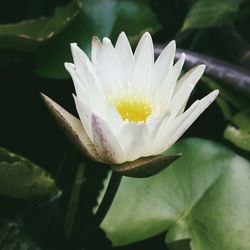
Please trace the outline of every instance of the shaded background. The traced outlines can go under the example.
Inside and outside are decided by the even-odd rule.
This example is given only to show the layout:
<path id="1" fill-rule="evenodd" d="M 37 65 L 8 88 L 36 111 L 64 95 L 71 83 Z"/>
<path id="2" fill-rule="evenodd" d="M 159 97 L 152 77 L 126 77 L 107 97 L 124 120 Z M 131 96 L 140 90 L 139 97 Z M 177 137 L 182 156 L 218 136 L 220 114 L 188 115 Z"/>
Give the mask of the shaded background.
<path id="1" fill-rule="evenodd" d="M 79 46 L 88 52 L 92 34 L 101 37 L 108 35 L 114 42 L 120 31 L 125 30 L 134 46 L 140 35 L 147 30 L 151 32 L 155 44 L 164 44 L 174 39 L 177 41 L 177 47 L 193 51 L 229 62 L 247 70 L 250 66 L 250 29 L 250 1 L 226 1 L 158 0 L 154 1 L 148 0 L 143 1 L 79 0 L 75 2 L 54 0 L 20 1 L 6 1 L 2 0 L 0 4 L 0 110 L 1 117 L 0 134 L 1 142 L 0 146 L 26 157 L 45 169 L 54 176 L 58 176 L 58 169 L 63 159 L 69 166 L 81 156 L 72 151 L 72 147 L 70 142 L 53 119 L 41 99 L 40 91 L 49 96 L 70 112 L 76 115 L 72 95 L 74 91 L 72 82 L 63 67 L 63 62 L 71 60 L 69 42 L 78 42 Z M 223 134 L 225 127 L 231 122 L 218 105 L 215 104 L 206 111 L 188 131 L 184 137 L 194 136 L 212 139 L 221 142 L 249 159 L 249 153 L 237 147 L 224 139 Z M 227 87 L 225 89 L 247 103 L 243 108 L 233 104 L 235 96 L 224 98 L 232 115 L 246 110 L 249 102 L 249 97 L 243 96 Z M 144 248 L 157 242 L 159 248 L 166 249 L 165 244 L 161 243 L 164 235 L 160 235 L 151 240 L 119 249 L 133 249 Z M 190 102 L 205 95 L 211 91 L 211 86 L 202 80 L 191 97 Z M 93 190 L 93 186 L 98 186 L 98 180 L 105 176 L 105 170 L 97 174 L 94 166 L 89 175 L 93 176 L 89 189 Z M 75 171 L 71 168 L 57 183 L 63 190 L 66 176 L 73 178 Z M 89 248 L 99 248 L 94 244 L 109 245 L 100 231 L 100 242 L 86 244 Z M 65 15 L 56 15 L 55 11 L 60 6 L 64 8 L 72 4 Z M 19 21 L 34 19 L 37 24 L 31 27 L 29 24 L 19 27 Z M 51 23 L 40 24 L 42 16 L 54 19 Z M 90 213 L 90 209 L 95 199 L 91 197 L 86 213 Z M 226 87 L 226 83 L 215 82 L 220 86 Z M 61 25 L 67 18 L 71 19 L 65 25 Z M 209 2 L 203 6 L 199 6 L 200 2 Z M 204 15 L 204 9 L 212 15 Z M 44 39 L 41 43 L 38 39 L 41 35 Z M 69 191 L 65 188 L 65 198 Z M 47 230 L 50 225 L 46 225 L 43 230 Z M 23 204 L 17 203 L 21 210 Z M 64 155 L 69 156 L 65 161 Z M 32 37 L 27 39 L 23 35 Z M 52 36 L 48 38 L 52 31 Z"/>

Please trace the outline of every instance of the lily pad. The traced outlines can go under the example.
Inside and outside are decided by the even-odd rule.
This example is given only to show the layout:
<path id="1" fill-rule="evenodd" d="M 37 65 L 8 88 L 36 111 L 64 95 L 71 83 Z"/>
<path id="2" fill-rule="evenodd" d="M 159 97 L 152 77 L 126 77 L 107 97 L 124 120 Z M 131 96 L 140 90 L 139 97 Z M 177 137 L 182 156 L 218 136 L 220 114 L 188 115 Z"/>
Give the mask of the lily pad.
<path id="1" fill-rule="evenodd" d="M 73 19 L 78 15 L 79 9 L 78 5 L 74 1 L 65 6 L 56 8 L 53 16 L 49 17 L 43 17 L 36 19 L 30 20 L 26 20 L 18 23 L 8 24 L 4 24 L 0 25 L 0 49 L 11 48 L 9 49 L 26 50 L 33 50 L 42 44 L 49 40 L 60 32 L 71 23 Z"/>
<path id="2" fill-rule="evenodd" d="M 250 110 L 237 114 L 231 120 L 233 124 L 227 126 L 224 132 L 224 137 L 231 142 L 237 146 L 242 149 L 250 152 Z"/>
<path id="3" fill-rule="evenodd" d="M 246 250 L 250 249 L 250 242 L 249 238 L 250 230 L 250 199 L 249 195 L 250 189 L 250 163 L 223 146 L 214 142 L 207 140 L 190 138 L 183 140 L 175 144 L 166 154 L 184 153 L 181 158 L 164 171 L 157 175 L 146 179 L 136 179 L 124 177 L 114 201 L 108 213 L 101 226 L 114 245 L 125 245 L 151 237 L 167 230 L 166 243 L 189 239 L 192 250 L 233 250 L 237 249 Z"/>
<path id="4" fill-rule="evenodd" d="M 16 154 L 10 152 L 0 147 L 0 194 L 6 196 L 24 200 L 43 202 L 54 199 L 60 196 L 61 192 L 57 187 L 53 179 L 41 168 L 36 165 L 30 161 Z"/>

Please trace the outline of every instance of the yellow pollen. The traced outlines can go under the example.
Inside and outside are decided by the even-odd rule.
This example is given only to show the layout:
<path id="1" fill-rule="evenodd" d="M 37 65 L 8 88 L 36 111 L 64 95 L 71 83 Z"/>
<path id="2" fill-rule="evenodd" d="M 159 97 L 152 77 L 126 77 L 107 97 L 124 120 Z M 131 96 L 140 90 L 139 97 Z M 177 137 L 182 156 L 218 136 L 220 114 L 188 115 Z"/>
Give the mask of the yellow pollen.
<path id="1" fill-rule="evenodd" d="M 147 116 L 148 118 L 151 114 L 153 109 L 152 102 L 150 99 L 142 95 L 143 96 L 136 95 L 132 95 L 127 93 L 115 97 L 111 97 L 111 102 L 113 103 L 117 110 L 120 114 L 123 120 L 127 120 L 131 122 L 146 122 Z"/>

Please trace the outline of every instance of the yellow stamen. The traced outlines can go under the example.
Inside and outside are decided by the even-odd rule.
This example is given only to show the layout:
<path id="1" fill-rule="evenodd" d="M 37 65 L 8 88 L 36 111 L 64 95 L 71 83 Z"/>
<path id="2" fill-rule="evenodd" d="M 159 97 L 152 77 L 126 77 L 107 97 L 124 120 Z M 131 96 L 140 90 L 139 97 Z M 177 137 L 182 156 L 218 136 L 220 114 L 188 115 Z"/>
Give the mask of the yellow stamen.
<path id="1" fill-rule="evenodd" d="M 151 114 L 153 109 L 152 102 L 150 99 L 142 95 L 141 96 L 137 95 L 133 95 L 129 93 L 124 93 L 114 97 L 113 95 L 111 98 L 111 102 L 112 102 L 123 119 L 123 120 L 127 120 L 131 122 L 146 122 L 146 120 Z"/>

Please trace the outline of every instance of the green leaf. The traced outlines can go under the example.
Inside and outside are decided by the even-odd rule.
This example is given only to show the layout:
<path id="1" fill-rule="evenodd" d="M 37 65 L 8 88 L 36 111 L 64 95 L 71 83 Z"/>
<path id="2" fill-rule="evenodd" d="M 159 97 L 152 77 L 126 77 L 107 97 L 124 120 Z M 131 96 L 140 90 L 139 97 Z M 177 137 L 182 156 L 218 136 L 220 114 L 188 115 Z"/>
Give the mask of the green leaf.
<path id="1" fill-rule="evenodd" d="M 245 250 L 250 249 L 250 242 L 249 238 L 250 230 L 250 216 L 249 212 L 250 206 L 250 199 L 249 195 L 250 189 L 250 184 L 249 180 L 250 176 L 250 166 L 249 162 L 242 162 L 239 158 L 233 163 L 235 164 L 226 170 L 204 194 L 200 199 L 193 207 L 186 220 L 189 226 L 192 239 L 191 244 L 191 250 L 233 250 L 238 249 Z"/>
<path id="2" fill-rule="evenodd" d="M 219 89 L 220 93 L 220 97 L 224 100 L 229 103 L 233 106 L 239 110 L 243 111 L 249 109 L 250 105 L 250 103 L 249 99 L 248 99 L 234 91 L 234 90 L 228 88 L 209 78 L 205 77 L 202 78 L 202 79 L 207 86 L 208 87 L 213 90 L 218 89 Z M 221 104 L 219 104 L 225 117 L 230 118 L 231 114 L 229 109 L 227 108 L 229 107 L 221 107 Z"/>
<path id="3" fill-rule="evenodd" d="M 224 133 L 224 137 L 240 148 L 250 152 L 250 110 L 244 112 L 236 114 L 231 120 L 233 124 L 234 125 L 228 125 L 225 130 Z"/>
<path id="4" fill-rule="evenodd" d="M 73 19 L 77 16 L 79 10 L 78 5 L 74 2 L 72 2 L 67 5 L 63 7 L 58 7 L 55 11 L 54 15 L 50 17 L 42 17 L 38 19 L 30 20 L 26 20 L 18 23 L 10 24 L 4 24 L 0 25 L 0 49 L 11 48 L 9 49 L 26 50 L 33 50 L 42 44 L 43 44 L 49 40 L 60 32 L 71 23 Z"/>
<path id="5" fill-rule="evenodd" d="M 92 36 L 97 36 L 101 38 L 105 36 L 115 39 L 117 38 L 117 34 L 124 30 L 127 32 L 128 37 L 134 41 L 138 38 L 137 36 L 146 30 L 150 30 L 152 34 L 158 30 L 160 26 L 154 14 L 146 4 L 141 2 L 125 0 L 121 1 L 111 0 L 93 0 L 79 1 L 81 6 L 81 10 L 79 15 L 69 27 L 56 38 L 46 47 L 38 53 L 36 59 L 35 59 L 37 67 L 36 72 L 41 76 L 57 79 L 70 78 L 64 67 L 64 62 L 72 60 L 70 49 L 70 43 L 75 42 L 88 54 L 89 54 L 91 47 L 91 42 Z"/>
<path id="6" fill-rule="evenodd" d="M 0 194 L 3 195 L 19 199 L 42 202 L 54 199 L 60 196 L 61 192 L 56 186 L 54 180 L 41 168 L 36 165 L 30 161 L 16 154 L 14 154 L 0 147 Z"/>
<path id="7" fill-rule="evenodd" d="M 240 2 L 239 0 L 224 0 L 220 1 L 210 0 L 200 0 L 195 3 L 192 7 L 187 16 L 184 22 L 182 30 L 185 30 L 191 28 L 200 28 L 216 26 L 221 25 L 229 21 L 233 21 L 236 16 Z"/>
<path id="8" fill-rule="evenodd" d="M 168 230 L 166 242 L 173 242 L 185 239 L 191 239 L 191 246 L 193 250 L 233 250 L 238 249 L 245 250 L 250 249 L 249 235 L 250 231 L 250 193 L 250 163 L 226 148 L 211 141 L 200 139 L 185 139 L 176 144 L 165 154 L 183 153 L 182 157 L 167 169 L 156 176 L 144 179 L 123 178 L 117 195 L 108 213 L 101 226 L 114 245 L 122 245 L 148 238 Z"/>

